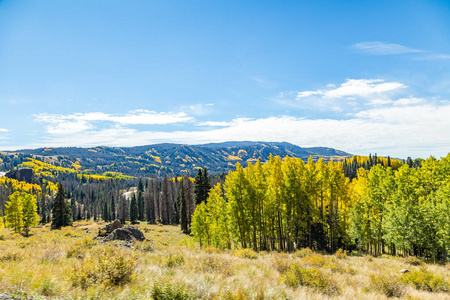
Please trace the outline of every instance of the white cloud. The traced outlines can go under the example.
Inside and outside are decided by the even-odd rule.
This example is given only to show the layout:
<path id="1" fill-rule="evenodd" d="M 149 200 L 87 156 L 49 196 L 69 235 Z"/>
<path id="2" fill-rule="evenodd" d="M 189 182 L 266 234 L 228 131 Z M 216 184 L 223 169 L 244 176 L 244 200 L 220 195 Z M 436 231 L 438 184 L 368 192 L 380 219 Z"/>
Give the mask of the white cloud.
<path id="1" fill-rule="evenodd" d="M 220 121 L 205 121 L 207 122 L 202 122 L 198 123 L 198 126 L 202 126 L 219 127 L 223 127 L 231 125 L 231 123 L 230 122 Z"/>
<path id="2" fill-rule="evenodd" d="M 424 101 L 425 100 L 421 98 L 411 97 L 409 98 L 404 98 L 398 99 L 398 100 L 394 102 L 394 106 L 403 106 L 407 105 L 416 104 Z"/>
<path id="3" fill-rule="evenodd" d="M 191 121 L 194 119 L 183 112 L 171 112 L 167 113 L 163 112 L 158 112 L 146 110 L 135 110 L 124 114 L 107 114 L 102 112 L 82 113 L 78 113 L 66 115 L 58 114 L 46 114 L 46 113 L 35 115 L 36 120 L 47 124 L 47 130 L 49 133 L 60 134 L 67 134 L 71 133 L 84 132 L 88 130 L 93 129 L 96 122 L 109 122 L 118 125 L 161 125 L 174 124 Z"/>
<path id="4" fill-rule="evenodd" d="M 9 132 L 7 129 L 1 128 L 0 127 L 0 132 Z"/>
<path id="5" fill-rule="evenodd" d="M 298 92 L 297 93 L 296 99 L 299 100 L 303 98 L 307 98 L 312 96 L 319 95 L 325 98 L 335 98 L 333 99 L 345 98 L 349 100 L 357 100 L 358 97 L 365 97 L 365 98 L 396 91 L 408 87 L 400 82 L 386 82 L 381 79 L 348 79 L 337 88 L 333 85 L 327 85 L 327 87 L 332 87 L 327 90 L 306 91 Z"/>
<path id="6" fill-rule="evenodd" d="M 422 50 L 410 48 L 402 45 L 391 43 L 387 43 L 379 41 L 373 41 L 371 42 L 361 42 L 354 45 L 353 46 L 357 51 L 365 54 L 374 55 L 392 55 L 399 54 L 414 53 L 423 52 Z"/>
<path id="7" fill-rule="evenodd" d="M 198 125 L 211 126 L 198 129 L 174 131 L 170 132 L 158 131 L 140 131 L 136 129 L 119 127 L 96 130 L 79 131 L 69 135 L 55 132 L 47 135 L 47 139 L 34 146 L 92 146 L 99 145 L 122 146 L 134 146 L 165 142 L 186 143 L 193 144 L 228 141 L 233 140 L 242 141 L 246 140 L 275 141 L 287 141 L 302 146 L 323 146 L 336 148 L 356 154 L 366 154 L 376 152 L 380 155 L 390 155 L 396 157 L 418 156 L 427 157 L 432 154 L 438 157 L 446 155 L 450 148 L 450 117 L 450 104 L 438 106 L 426 104 L 420 104 L 412 106 L 389 106 L 362 111 L 345 120 L 327 119 L 313 119 L 299 118 L 292 116 L 279 116 L 255 119 L 243 118 L 237 118 L 229 122 L 203 122 Z"/>
<path id="8" fill-rule="evenodd" d="M 367 97 L 375 94 L 379 94 L 397 90 L 407 87 L 405 85 L 399 82 L 385 82 L 381 79 L 348 79 L 345 83 L 341 84 L 341 86 L 335 89 L 329 90 L 323 93 L 325 97 L 332 98 L 340 98 L 350 96 L 363 97 Z"/>
<path id="9" fill-rule="evenodd" d="M 317 91 L 308 91 L 298 92 L 297 95 L 296 99 L 299 100 L 302 98 L 304 98 L 314 95 L 318 95 L 323 94 L 323 92 L 319 90 Z"/>
<path id="10" fill-rule="evenodd" d="M 366 104 L 371 105 L 379 105 L 392 104 L 393 102 L 392 100 L 386 99 L 373 99 L 371 100 Z"/>
<path id="11" fill-rule="evenodd" d="M 190 115 L 202 116 L 210 114 L 212 111 L 214 106 L 215 105 L 210 103 L 208 104 L 199 104 L 184 106 L 181 107 L 181 111 Z"/>

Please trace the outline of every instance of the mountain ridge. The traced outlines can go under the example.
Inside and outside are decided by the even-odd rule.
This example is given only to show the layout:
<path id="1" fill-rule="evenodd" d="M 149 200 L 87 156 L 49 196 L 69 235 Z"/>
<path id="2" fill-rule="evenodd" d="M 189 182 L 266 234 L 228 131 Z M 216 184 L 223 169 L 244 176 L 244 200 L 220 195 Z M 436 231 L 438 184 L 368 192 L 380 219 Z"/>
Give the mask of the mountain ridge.
<path id="1" fill-rule="evenodd" d="M 263 162 L 268 160 L 270 154 L 283 157 L 288 156 L 301 158 L 306 161 L 311 155 L 314 160 L 322 158 L 326 161 L 332 160 L 337 161 L 352 157 L 349 153 L 329 147 L 302 147 L 286 142 L 227 141 L 222 143 L 211 143 L 194 145 L 171 143 L 166 143 L 129 147 L 98 146 L 94 147 L 66 147 L 23 149 L 12 152 L 35 155 L 50 159 L 64 167 L 69 167 L 78 160 L 83 169 L 89 169 L 97 173 L 110 172 L 120 172 L 124 174 L 135 176 L 145 176 L 156 173 L 167 173 L 177 175 L 181 175 L 187 172 L 194 173 L 199 168 L 205 167 L 213 174 L 225 173 L 234 169 L 237 162 L 242 164 L 253 163 L 259 160 Z"/>

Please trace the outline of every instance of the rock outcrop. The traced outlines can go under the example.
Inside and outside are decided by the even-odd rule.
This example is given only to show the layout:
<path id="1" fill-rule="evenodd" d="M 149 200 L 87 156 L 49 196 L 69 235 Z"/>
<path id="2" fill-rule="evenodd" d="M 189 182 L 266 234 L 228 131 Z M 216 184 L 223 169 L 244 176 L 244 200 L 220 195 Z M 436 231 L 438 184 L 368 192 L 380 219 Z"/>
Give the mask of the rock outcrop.
<path id="1" fill-rule="evenodd" d="M 122 228 L 123 226 L 119 220 L 117 219 L 112 222 L 113 223 L 108 224 L 104 227 L 99 229 L 98 236 L 103 237 L 105 237 L 112 233 L 115 229 Z"/>
<path id="2" fill-rule="evenodd" d="M 5 176 L 9 178 L 27 182 L 27 183 L 31 183 L 33 175 L 33 172 L 31 168 L 20 168 L 18 169 L 13 169 L 6 173 Z"/>
<path id="3" fill-rule="evenodd" d="M 118 228 L 112 231 L 109 235 L 105 237 L 103 241 L 108 241 L 119 240 L 132 242 L 137 241 L 141 241 L 145 240 L 145 237 L 142 231 L 138 228 L 134 226 L 127 226 L 119 228 Z"/>

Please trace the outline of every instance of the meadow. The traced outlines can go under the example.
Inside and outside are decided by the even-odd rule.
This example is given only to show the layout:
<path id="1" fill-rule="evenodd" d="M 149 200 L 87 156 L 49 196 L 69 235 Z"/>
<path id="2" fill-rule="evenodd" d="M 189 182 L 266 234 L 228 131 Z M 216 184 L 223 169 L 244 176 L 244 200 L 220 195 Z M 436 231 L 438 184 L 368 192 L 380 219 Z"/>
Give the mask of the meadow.
<path id="1" fill-rule="evenodd" d="M 408 258 L 384 256 L 375 257 L 340 251 L 333 255 L 320 254 L 304 249 L 292 253 L 264 252 L 257 253 L 250 249 L 230 250 L 221 250 L 214 248 L 202 248 L 190 237 L 182 233 L 179 227 L 143 224 L 137 225 L 149 240 L 128 245 L 123 242 L 100 244 L 94 238 L 105 223 L 75 222 L 73 226 L 51 231 L 49 225 L 33 228 L 30 237 L 26 238 L 7 229 L 0 229 L 0 293 L 6 293 L 22 299 L 393 299 L 450 299 L 450 265 L 427 264 L 416 258 Z M 409 273 L 399 273 L 403 269 L 409 269 Z"/>

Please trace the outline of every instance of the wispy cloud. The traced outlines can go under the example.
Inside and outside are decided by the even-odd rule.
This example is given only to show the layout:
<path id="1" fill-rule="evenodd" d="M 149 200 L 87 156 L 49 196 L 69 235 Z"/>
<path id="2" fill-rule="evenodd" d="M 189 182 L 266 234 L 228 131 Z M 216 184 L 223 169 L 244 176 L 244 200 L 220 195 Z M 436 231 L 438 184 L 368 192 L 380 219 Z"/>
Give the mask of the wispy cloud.
<path id="1" fill-rule="evenodd" d="M 297 92 L 296 100 L 300 100 L 303 98 L 307 98 L 311 96 L 319 95 L 328 98 L 358 97 L 367 97 L 372 96 L 376 94 L 382 94 L 388 92 L 394 91 L 408 87 L 400 82 L 386 82 L 381 79 L 348 79 L 337 88 L 336 89 L 335 85 L 327 85 L 328 89 L 312 91 L 305 91 Z"/>
<path id="2" fill-rule="evenodd" d="M 49 133 L 59 134 L 63 133 L 63 134 L 83 132 L 94 128 L 95 122 L 108 122 L 114 125 L 164 125 L 181 123 L 193 120 L 194 119 L 183 112 L 158 112 L 146 110 L 136 110 L 123 114 L 107 114 L 102 112 L 82 113 L 78 113 L 66 115 L 60 114 L 48 114 L 46 113 L 34 115 L 37 121 L 42 122 L 47 124 L 46 128 Z"/>
<path id="3" fill-rule="evenodd" d="M 4 128 L 0 128 L 0 132 L 8 132 L 8 130 Z"/>
<path id="4" fill-rule="evenodd" d="M 407 87 L 405 84 L 397 81 L 386 81 L 382 79 L 347 79 L 345 82 L 338 85 L 334 84 L 327 84 L 323 89 L 292 92 L 284 92 L 279 94 L 275 101 L 283 105 L 296 108 L 304 111 L 308 110 L 315 111 L 313 110 L 349 113 L 365 109 L 363 105 L 378 105 L 393 104 L 396 96 L 403 94 Z"/>
<path id="5" fill-rule="evenodd" d="M 210 103 L 206 104 L 198 104 L 183 106 L 180 108 L 182 112 L 190 115 L 201 116 L 207 115 L 211 113 L 213 110 L 214 104 Z"/>
<path id="6" fill-rule="evenodd" d="M 411 53 L 416 53 L 423 52 L 423 50 L 416 49 L 405 46 L 399 44 L 391 43 L 387 43 L 379 41 L 373 41 L 369 42 L 361 42 L 353 45 L 353 48 L 359 52 L 366 54 L 373 55 L 393 55 Z"/>

